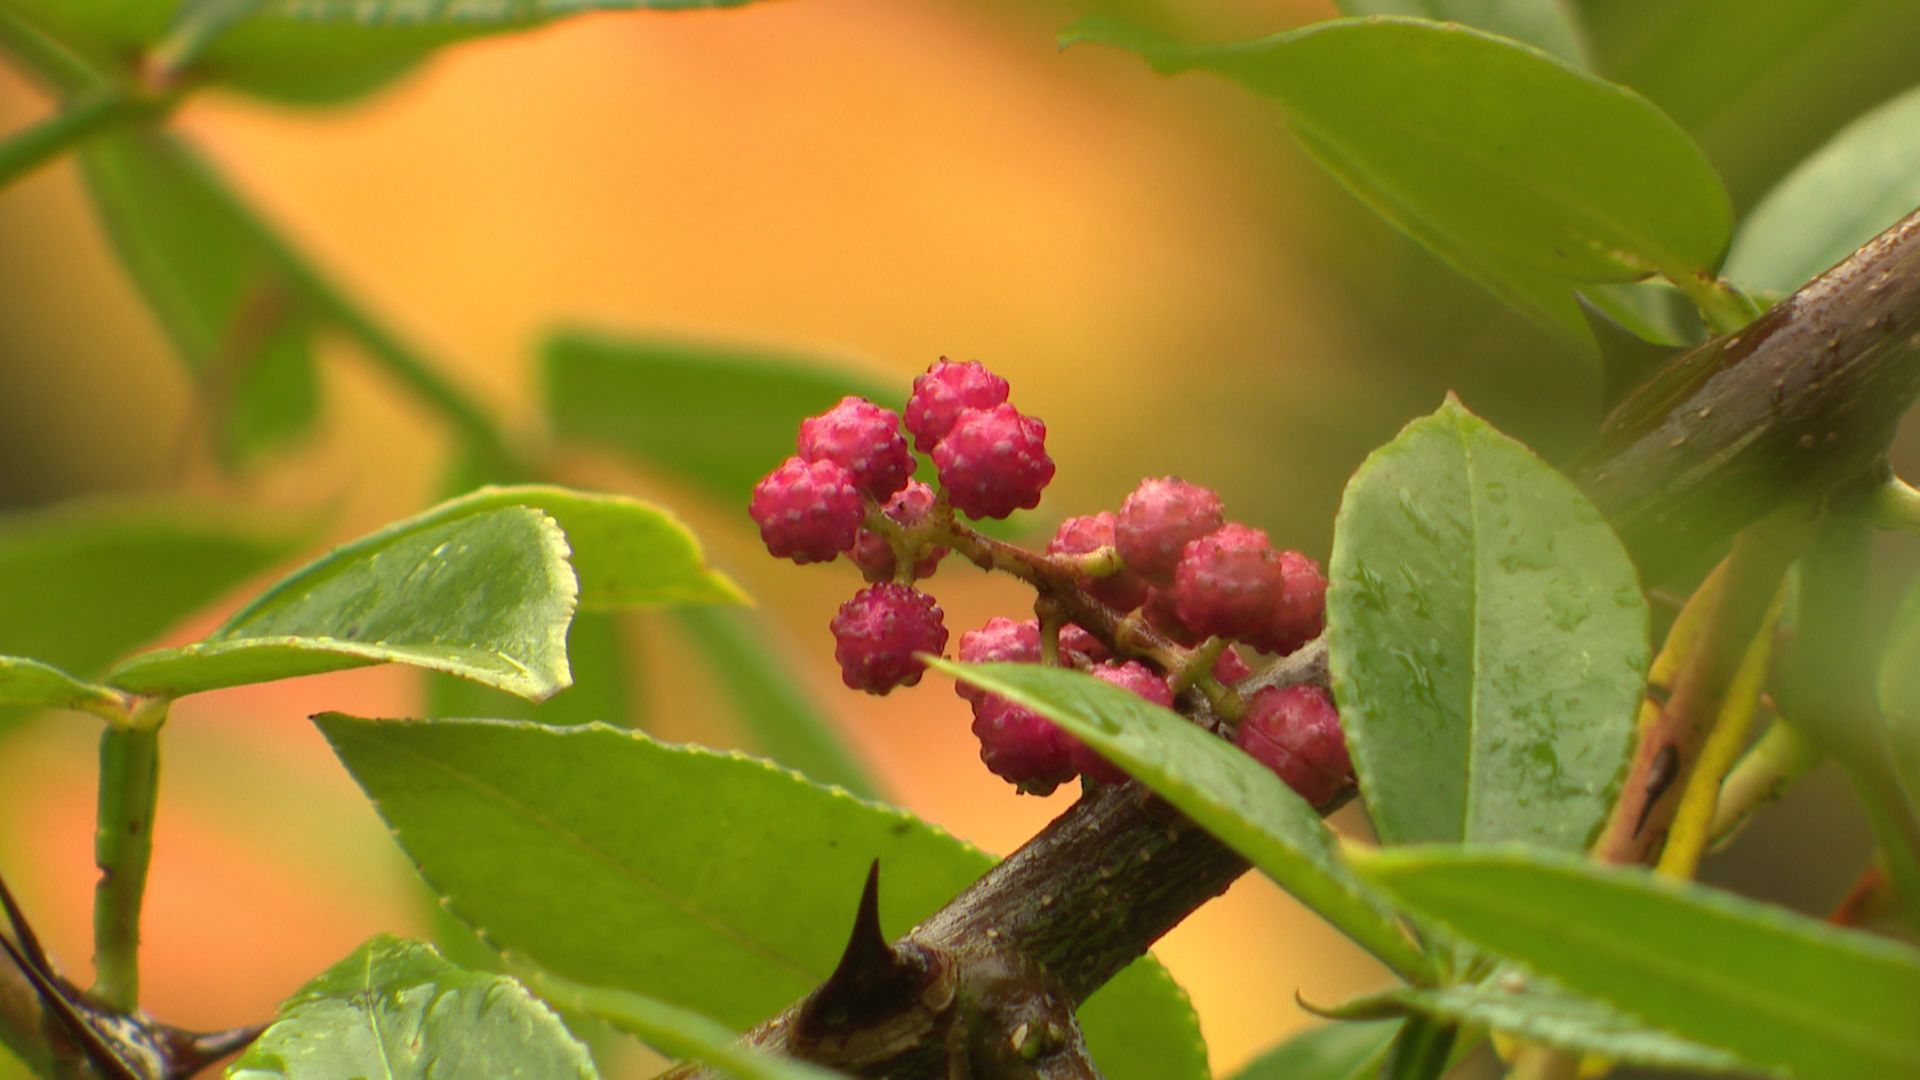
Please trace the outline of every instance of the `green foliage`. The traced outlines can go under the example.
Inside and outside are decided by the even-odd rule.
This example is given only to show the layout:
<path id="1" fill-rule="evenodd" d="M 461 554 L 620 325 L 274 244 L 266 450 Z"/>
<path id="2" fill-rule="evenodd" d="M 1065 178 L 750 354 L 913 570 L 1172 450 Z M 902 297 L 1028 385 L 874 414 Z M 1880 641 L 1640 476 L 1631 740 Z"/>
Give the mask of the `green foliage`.
<path id="1" fill-rule="evenodd" d="M 447 962 L 428 944 L 379 935 L 310 982 L 284 1004 L 272 1025 L 226 1072 L 234 1080 L 264 1080 L 281 1077 L 309 1080 L 379 1076 L 394 1080 L 419 1080 L 447 1076 L 519 1076 L 592 1080 L 598 1076 L 586 1048 L 573 1038 L 557 1016 L 510 977 L 469 971 Z"/>
<path id="2" fill-rule="evenodd" d="M 1339 0 L 1340 11 L 1351 16 L 1387 15 L 1412 16 L 1443 22 L 1455 22 L 1533 46 L 1575 68 L 1591 68 L 1584 31 L 1570 0 Z"/>
<path id="3" fill-rule="evenodd" d="M 716 1066 L 739 1080 L 829 1080 L 842 1074 L 808 1064 L 765 1054 L 737 1043 L 738 1033 L 699 1014 L 632 991 L 587 986 L 535 970 L 528 975 L 533 985 L 547 1000 L 578 1013 L 608 1018 L 624 1029 L 633 1032 L 667 1055 Z"/>
<path id="4" fill-rule="evenodd" d="M 1369 457 L 1349 484 L 1339 515 L 1329 575 L 1328 634 L 1333 682 L 1363 793 L 1384 842 L 1519 840 L 1570 849 L 1582 847 L 1605 817 L 1629 752 L 1647 658 L 1647 612 L 1630 559 L 1590 503 L 1560 474 L 1451 400 Z"/>
<path id="5" fill-rule="evenodd" d="M 696 542 L 672 516 L 636 500 L 532 486 L 482 489 L 338 548 L 274 586 L 201 642 L 130 658 L 107 676 L 113 686 L 139 693 L 181 694 L 378 663 L 398 662 L 452 674 L 532 700 L 543 700 L 570 683 L 565 636 L 577 604 L 584 610 L 738 599 L 736 587 L 705 565 Z"/>
<path id="6" fill-rule="evenodd" d="M 1569 988 L 1701 1044 L 1731 1052 L 1751 1065 L 1811 1078 L 1903 1076 L 1920 1054 L 1920 951 L 1706 888 L 1536 850 L 1467 850 L 1435 848 L 1386 851 L 1356 861 L 1360 874 L 1487 951 L 1515 960 Z"/>
<path id="7" fill-rule="evenodd" d="M 0 656 L 0 705 L 76 709 L 85 711 L 116 710 L 121 707 L 121 697 L 108 688 L 84 682 L 53 666 L 27 658 Z"/>
<path id="8" fill-rule="evenodd" d="M 0 652 L 30 657 L 83 676 L 95 675 L 114 660 L 298 550 L 308 530 L 198 504 L 144 500 L 91 501 L 0 518 Z"/>
<path id="9" fill-rule="evenodd" d="M 781 660 L 781 648 L 765 627 L 747 612 L 716 607 L 683 607 L 668 614 L 674 626 L 707 663 L 720 689 L 733 701 L 735 715 L 764 755 L 822 784 L 837 785 L 863 798 L 877 798 L 882 794 L 877 781 L 840 738 L 829 717 L 806 690 L 799 674 Z"/>
<path id="10" fill-rule="evenodd" d="M 1920 205 L 1920 87 L 1892 99 L 1849 125 L 1771 190 L 1740 227 L 1727 262 L 1727 276 L 1749 289 L 1787 293 L 1819 274 Z"/>
<path id="11" fill-rule="evenodd" d="M 318 390 L 313 351 L 316 309 L 300 282 L 288 274 L 282 253 L 249 212 L 185 143 L 163 131 L 138 129 L 95 140 L 79 157 L 92 201 L 127 270 L 196 381 L 201 404 L 214 422 L 216 450 L 232 464 L 307 433 L 318 415 Z"/>
<path id="12" fill-rule="evenodd" d="M 674 341 L 617 337 L 567 329 L 551 336 L 542 349 L 543 394 L 549 423 L 559 439 L 617 450 L 643 464 L 667 470 L 725 505 L 744 507 L 756 482 L 793 450 L 798 421 L 828 409 L 846 395 L 859 395 L 898 411 L 905 399 L 897 390 L 814 359 L 755 350 L 692 345 Z"/>
<path id="13" fill-rule="evenodd" d="M 640 993 L 742 1027 L 774 1013 L 826 978 L 839 957 L 868 864 L 877 857 L 882 867 L 881 916 L 889 935 L 905 931 L 989 868 L 990 858 L 900 811 L 870 804 L 746 756 L 664 744 L 600 725 L 562 730 L 505 721 L 368 721 L 328 713 L 320 727 L 450 910 L 497 946 L 570 980 Z M 1191 1007 L 1147 959 L 1095 995 L 1081 1015 L 1090 1044 L 1109 1078 L 1172 1078 L 1205 1076 Z"/>
<path id="14" fill-rule="evenodd" d="M 566 653 L 574 684 L 544 701 L 536 702 L 462 678 L 429 674 L 427 711 L 435 717 L 482 717 L 531 720 L 550 725 L 569 726 L 599 721 L 619 726 L 639 726 L 631 678 L 627 670 L 631 660 L 627 638 L 616 614 L 606 612 L 577 614 L 567 630 Z"/>
<path id="15" fill-rule="evenodd" d="M 1294 130 L 1306 148 L 1378 213 L 1551 327 L 1583 334 L 1566 284 L 1634 281 L 1656 272 L 1678 280 L 1716 267 L 1731 232 L 1732 209 L 1718 176 L 1686 133 L 1641 96 L 1510 41 L 1458 26 L 1401 18 L 1329 21 L 1245 44 L 1186 46 L 1100 21 L 1083 22 L 1063 35 L 1063 42 L 1104 42 L 1136 51 L 1163 73 L 1199 68 L 1225 75 L 1285 105 Z"/>
<path id="16" fill-rule="evenodd" d="M 1908 592 L 1899 610 L 1879 669 L 1878 698 L 1887 726 L 1886 745 L 1891 752 L 1891 763 L 1900 773 L 1903 784 L 1908 791 L 1920 794 L 1920 584 Z"/>
<path id="17" fill-rule="evenodd" d="M 538 701 L 570 684 L 564 640 L 577 595 L 563 534 L 551 518 L 527 507 L 511 507 L 430 524 L 393 536 L 374 550 L 338 551 L 291 578 L 200 642 L 132 657 L 107 675 L 110 684 L 137 693 L 173 696 L 378 663 L 399 662 L 460 676 Z"/>
<path id="18" fill-rule="evenodd" d="M 1044 714 L 1135 777 L 1245 857 L 1293 895 L 1397 971 L 1418 982 L 1435 976 L 1434 964 L 1412 944 L 1390 910 L 1345 865 L 1318 813 L 1274 774 L 1245 753 L 1167 709 L 1078 671 L 1019 664 L 966 665 L 932 659 L 929 666 Z"/>
<path id="19" fill-rule="evenodd" d="M 1234 1076 L 1232 1080 L 1371 1080 L 1379 1075 L 1382 1062 L 1401 1025 L 1396 1022 L 1336 1022 L 1321 1025 L 1301 1032 L 1253 1060 Z"/>

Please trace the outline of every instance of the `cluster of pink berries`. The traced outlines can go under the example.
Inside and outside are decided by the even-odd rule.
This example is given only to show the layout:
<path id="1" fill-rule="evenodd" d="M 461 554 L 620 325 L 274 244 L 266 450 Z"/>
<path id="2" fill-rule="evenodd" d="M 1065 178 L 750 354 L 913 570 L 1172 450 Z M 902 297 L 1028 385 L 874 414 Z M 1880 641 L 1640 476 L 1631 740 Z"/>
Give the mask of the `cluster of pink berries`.
<path id="1" fill-rule="evenodd" d="M 1045 450 L 1045 424 L 1008 404 L 1008 383 L 978 363 L 941 360 L 915 380 L 904 418 L 904 430 L 934 462 L 939 490 L 912 479 L 915 463 L 897 413 L 854 396 L 800 425 L 796 453 L 756 486 L 749 509 L 770 552 L 801 563 L 830 561 L 846 552 L 870 584 L 841 606 L 831 624 L 843 680 L 849 687 L 879 694 L 918 683 L 924 668 L 917 654 L 941 654 L 949 637 L 939 605 L 913 583 L 932 574 L 953 544 L 980 540 L 954 523 L 955 509 L 973 518 L 1003 518 L 1017 508 L 1035 508 L 1055 469 Z M 1112 610 L 1116 626 L 1132 620 L 1187 648 L 1219 638 L 1208 678 L 1230 688 L 1252 672 L 1232 643 L 1283 656 L 1319 634 L 1327 582 L 1313 560 L 1295 551 L 1276 551 L 1263 531 L 1225 519 L 1220 497 L 1204 487 L 1166 477 L 1143 481 L 1117 511 L 1067 519 L 1046 547 L 1054 566 L 1070 566 L 1078 589 Z M 1244 702 L 1233 740 L 1315 804 L 1341 791 L 1352 772 L 1333 703 L 1317 686 L 1263 687 Z M 971 703 L 983 762 L 1022 791 L 1044 794 L 1078 775 L 1098 784 L 1125 780 L 1125 774 L 1038 713 L 962 684 L 958 692 Z M 1045 646 L 1041 621 L 998 618 L 962 636 L 958 651 L 963 662 L 1040 661 L 1047 655 L 1170 708 L 1175 697 L 1165 656 L 1115 657 L 1113 646 L 1071 622 L 1055 628 Z"/>

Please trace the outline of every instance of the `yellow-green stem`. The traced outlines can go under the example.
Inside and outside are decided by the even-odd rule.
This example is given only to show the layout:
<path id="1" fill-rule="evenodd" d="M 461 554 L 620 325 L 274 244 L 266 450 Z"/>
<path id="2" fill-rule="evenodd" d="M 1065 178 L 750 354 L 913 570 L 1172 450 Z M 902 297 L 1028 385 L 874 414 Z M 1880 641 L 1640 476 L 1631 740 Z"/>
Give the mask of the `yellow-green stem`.
<path id="1" fill-rule="evenodd" d="M 1776 719 L 1765 735 L 1750 748 L 1728 775 L 1722 787 L 1710 830 L 1713 845 L 1725 844 L 1760 809 L 1778 799 L 1791 784 L 1817 766 L 1826 757 L 1819 748 L 1783 720 Z"/>
<path id="2" fill-rule="evenodd" d="M 53 115 L 0 142 L 0 189 L 68 151 L 75 149 L 90 138 L 125 123 L 143 120 L 158 114 L 165 106 L 159 102 L 111 93 L 100 93 L 85 97 L 63 107 Z"/>
<path id="3" fill-rule="evenodd" d="M 106 77 L 65 46 L 4 4 L 0 4 L 0 49 L 46 87 L 61 95 L 69 95 L 106 84 Z"/>
<path id="4" fill-rule="evenodd" d="M 141 701 L 125 724 L 109 724 L 102 733 L 95 856 L 100 875 L 95 894 L 94 923 L 96 979 L 91 993 L 105 1005 L 128 1012 L 137 1007 L 139 994 L 138 957 L 141 909 L 152 851 L 152 830 L 158 790 L 159 766 L 159 733 L 168 713 L 169 699 L 158 698 Z"/>
<path id="5" fill-rule="evenodd" d="M 1715 336 L 1736 333 L 1760 314 L 1758 307 L 1744 294 L 1727 282 L 1704 272 L 1692 272 L 1681 270 L 1665 275 L 1698 310 L 1704 323 Z"/>

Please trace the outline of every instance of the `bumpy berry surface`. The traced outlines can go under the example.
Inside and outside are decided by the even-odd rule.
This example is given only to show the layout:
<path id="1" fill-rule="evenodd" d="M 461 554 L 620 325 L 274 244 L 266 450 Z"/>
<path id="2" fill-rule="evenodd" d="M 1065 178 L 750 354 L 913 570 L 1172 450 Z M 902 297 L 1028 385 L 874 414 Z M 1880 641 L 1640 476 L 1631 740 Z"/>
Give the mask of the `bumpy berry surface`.
<path id="1" fill-rule="evenodd" d="M 1326 804 L 1349 781 L 1353 768 L 1340 727 L 1336 707 L 1324 690 L 1307 684 L 1288 687 L 1268 687 L 1255 694 L 1240 721 L 1234 742 L 1275 773 L 1306 800 L 1315 806 Z"/>
<path id="2" fill-rule="evenodd" d="M 1222 501 L 1212 490 L 1172 477 L 1144 480 L 1123 502 L 1116 519 L 1115 540 L 1126 566 L 1159 586 L 1170 585 L 1182 552 L 1188 543 L 1214 531 L 1224 523 Z"/>
<path id="3" fill-rule="evenodd" d="M 1283 584 L 1266 626 L 1251 639 L 1256 648 L 1279 655 L 1289 654 L 1320 634 L 1324 626 L 1327 580 L 1316 562 L 1302 553 L 1288 550 L 1278 556 Z"/>
<path id="4" fill-rule="evenodd" d="M 916 465 L 900 428 L 899 415 L 860 397 L 848 396 L 827 412 L 801 422 L 796 442 L 799 456 L 810 461 L 831 460 L 846 468 L 862 492 L 882 502 L 905 486 Z"/>
<path id="5" fill-rule="evenodd" d="M 991 695 L 975 704 L 972 731 L 980 743 L 982 760 L 992 772 L 1014 784 L 1024 793 L 1046 795 L 1076 774 L 1070 752 L 1070 738 L 1052 722 L 1039 714 Z"/>
<path id="6" fill-rule="evenodd" d="M 1267 629 L 1282 588 L 1282 568 L 1264 531 L 1236 523 L 1230 523 L 1186 545 L 1176 569 L 1174 590 L 1176 610 L 1181 623 L 1199 634 L 1239 637 L 1261 633 Z"/>
<path id="7" fill-rule="evenodd" d="M 1022 415 L 1012 405 L 1004 404 L 963 412 L 950 431 L 933 447 L 932 455 L 945 496 L 954 507 L 974 518 L 1004 518 L 1016 509 L 1037 507 L 1042 491 L 1055 473 L 1055 465 L 1045 451 L 1046 426 L 1038 418 Z"/>
<path id="8" fill-rule="evenodd" d="M 1062 522 L 1046 549 L 1051 554 L 1083 555 L 1115 544 L 1115 514 L 1103 511 L 1093 515 L 1068 518 Z M 1134 610 L 1143 603 L 1147 595 L 1148 583 L 1141 575 L 1129 568 L 1105 578 L 1082 577 L 1077 580 L 1080 587 L 1096 598 L 1122 612 Z"/>
<path id="9" fill-rule="evenodd" d="M 1174 700 L 1165 679 L 1137 661 L 1128 661 L 1123 663 L 1107 664 L 1093 669 L 1092 674 L 1106 682 L 1124 688 L 1155 704 L 1171 707 Z M 1101 783 L 1115 783 L 1127 779 L 1126 773 L 1080 741 L 1070 737 L 1071 763 L 1080 774 Z"/>
<path id="10" fill-rule="evenodd" d="M 896 562 L 892 547 L 884 536 L 863 527 L 858 532 L 850 557 L 868 582 L 876 583 L 894 579 Z M 924 523 L 936 498 L 931 487 L 917 481 L 909 481 L 906 487 L 895 493 L 884 506 L 885 516 L 905 529 Z M 949 552 L 946 547 L 932 546 L 923 551 L 915 561 L 912 575 L 917 579 L 929 577 L 935 572 L 940 561 Z"/>
<path id="11" fill-rule="evenodd" d="M 1006 380 L 992 373 L 977 361 L 958 363 L 942 358 L 916 379 L 905 412 L 905 424 L 920 452 L 929 452 L 950 430 L 961 414 L 970 409 L 989 409 L 1008 400 L 1009 386 Z"/>
<path id="12" fill-rule="evenodd" d="M 1251 668 L 1238 654 L 1235 649 L 1229 647 L 1222 651 L 1211 669 L 1212 676 L 1224 685 L 1231 686 L 1252 674 Z"/>
<path id="13" fill-rule="evenodd" d="M 864 504 L 851 474 L 836 462 L 825 460 L 810 462 L 792 456 L 755 486 L 749 510 L 769 551 L 777 557 L 790 558 L 797 563 L 826 562 L 852 547 L 864 514 Z"/>
<path id="14" fill-rule="evenodd" d="M 957 657 L 963 663 L 1021 662 L 1037 662 L 1040 658 L 1039 632 L 1037 620 L 1021 621 L 995 615 L 984 627 L 962 633 L 958 644 Z M 964 682 L 956 682 L 955 689 L 962 698 L 976 702 L 988 696 L 986 692 Z"/>
<path id="15" fill-rule="evenodd" d="M 830 625 L 836 642 L 835 656 L 840 665 L 844 683 L 850 688 L 883 695 L 895 687 L 916 685 L 925 669 L 914 653 L 940 654 L 948 639 L 941 609 L 931 596 L 906 586 L 888 582 L 863 588 L 841 606 Z"/>

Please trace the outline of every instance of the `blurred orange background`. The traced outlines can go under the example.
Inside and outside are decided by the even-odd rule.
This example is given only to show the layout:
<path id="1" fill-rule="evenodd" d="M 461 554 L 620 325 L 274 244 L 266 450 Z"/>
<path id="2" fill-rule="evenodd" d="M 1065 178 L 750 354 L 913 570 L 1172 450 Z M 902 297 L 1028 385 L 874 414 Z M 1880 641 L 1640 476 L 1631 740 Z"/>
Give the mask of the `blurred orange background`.
<path id="1" fill-rule="evenodd" d="M 537 428 L 529 346 L 556 322 L 815 351 L 905 384 L 939 354 L 982 359 L 1013 382 L 1015 402 L 1045 419 L 1059 472 L 1041 519 L 1113 507 L 1140 476 L 1177 473 L 1220 489 L 1232 513 L 1323 559 L 1341 483 L 1363 455 L 1451 388 L 1548 453 L 1575 445 L 1597 406 L 1591 373 L 1377 225 L 1280 135 L 1282 119 L 1262 103 L 1216 80 L 1155 78 L 1119 52 L 1052 46 L 1073 11 L 1049 6 L 819 0 L 666 16 L 604 14 L 449 50 L 398 86 L 346 109 L 300 112 L 217 95 L 194 99 L 175 120 L 276 223 L 520 430 Z M 197 1028 L 247 1023 L 377 930 L 425 934 L 427 910 L 402 855 L 305 717 L 319 709 L 401 716 L 420 710 L 418 682 L 404 671 L 368 670 L 189 698 L 173 712 L 145 927 L 145 1004 L 159 1018 Z M 317 440 L 255 475 L 225 478 L 187 447 L 192 403 L 182 371 L 91 220 L 71 164 L 60 164 L 0 193 L 0 504 L 31 504 L 85 491 L 182 490 L 295 509 L 335 508 L 337 536 L 351 536 L 432 502 L 448 444 L 437 422 L 338 342 L 324 350 L 328 421 Z M 759 553 L 741 512 L 718 513 L 672 483 L 581 454 L 563 460 L 576 483 L 639 493 L 680 509 L 787 635 L 812 687 L 903 805 L 992 852 L 1009 852 L 1072 800 L 1018 797 L 978 765 L 963 706 L 939 680 L 877 700 L 838 689 L 824 623 L 856 579 L 845 565 L 797 570 Z M 1330 1003 L 1384 980 L 1360 952 L 1254 874 L 1171 934 L 1156 950 L 1194 997 L 1217 1070 L 1228 1071 L 1306 1020 L 1294 996 Z M 7 736 L 0 758 L 0 862 L 57 956 L 84 974 L 89 941 L 94 722 L 54 715 Z M 636 663 L 662 737 L 732 744 L 741 737 L 652 623 Z M 1021 605 L 1009 587 L 951 562 L 931 584 L 957 633 Z M 1206 36 L 1246 36 L 1333 16 L 1331 4 L 1267 0 L 1197 19 Z M 0 131 L 16 129 L 49 108 L 31 87 L 0 70 Z M 1862 845 L 1849 819 L 1834 862 Z"/>

